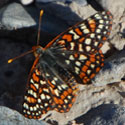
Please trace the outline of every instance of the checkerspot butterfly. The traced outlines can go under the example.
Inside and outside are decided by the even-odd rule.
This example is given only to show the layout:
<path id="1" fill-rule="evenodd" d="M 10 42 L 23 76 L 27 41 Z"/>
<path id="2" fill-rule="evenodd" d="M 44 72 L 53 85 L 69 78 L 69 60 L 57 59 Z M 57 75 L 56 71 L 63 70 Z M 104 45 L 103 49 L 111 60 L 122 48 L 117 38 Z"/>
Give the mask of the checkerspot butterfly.
<path id="1" fill-rule="evenodd" d="M 44 48 L 38 45 L 33 48 L 34 53 L 36 58 L 33 65 L 31 70 L 29 79 L 28 84 L 24 98 L 23 107 L 23 113 L 25 117 L 33 119 L 40 119 L 43 113 L 44 114 L 51 110 L 55 110 L 59 112 L 65 112 L 69 111 L 73 104 L 75 100 L 77 88 L 76 83 L 85 84 L 89 83 L 92 78 L 96 75 L 104 64 L 104 57 L 102 52 L 100 48 L 101 48 L 103 44 L 108 38 L 111 30 L 112 24 L 112 14 L 108 11 L 102 11 L 104 12 L 99 12 L 85 20 L 75 25 L 59 35 L 49 43 Z"/>

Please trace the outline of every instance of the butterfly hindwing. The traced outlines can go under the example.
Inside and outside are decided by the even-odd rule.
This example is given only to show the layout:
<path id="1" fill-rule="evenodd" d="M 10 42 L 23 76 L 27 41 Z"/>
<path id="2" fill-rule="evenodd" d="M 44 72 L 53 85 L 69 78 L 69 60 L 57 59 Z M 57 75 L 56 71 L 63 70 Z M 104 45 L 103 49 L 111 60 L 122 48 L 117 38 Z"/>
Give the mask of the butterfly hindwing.
<path id="1" fill-rule="evenodd" d="M 59 112 L 65 112 L 69 111 L 72 106 L 73 102 L 75 101 L 76 93 L 77 89 L 75 85 L 76 83 L 75 79 L 71 75 L 67 70 L 62 68 L 60 65 L 56 64 L 56 68 L 53 69 L 52 66 L 50 70 L 50 68 L 47 64 L 43 64 L 43 62 L 42 61 L 40 66 L 39 63 L 32 71 L 29 81 L 27 89 L 24 97 L 23 110 L 24 115 L 29 118 L 38 119 L 42 117 L 42 114 L 44 114 L 53 109 Z"/>

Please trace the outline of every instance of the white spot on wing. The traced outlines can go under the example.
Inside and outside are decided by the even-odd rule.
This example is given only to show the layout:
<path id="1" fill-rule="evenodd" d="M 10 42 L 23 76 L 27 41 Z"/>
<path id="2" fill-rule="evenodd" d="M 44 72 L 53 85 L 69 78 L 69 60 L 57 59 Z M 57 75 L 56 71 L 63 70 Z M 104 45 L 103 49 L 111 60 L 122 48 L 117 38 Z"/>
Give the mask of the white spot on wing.
<path id="1" fill-rule="evenodd" d="M 33 83 L 34 83 L 33 79 L 30 79 L 30 82 Z"/>
<path id="2" fill-rule="evenodd" d="M 98 29 L 97 28 L 96 33 L 101 33 L 101 31 L 102 30 Z"/>
<path id="3" fill-rule="evenodd" d="M 57 77 L 54 77 L 54 80 L 57 81 L 58 80 Z"/>
<path id="4" fill-rule="evenodd" d="M 82 30 L 87 28 L 85 24 L 83 23 L 79 25 L 81 26 L 80 27 Z"/>
<path id="5" fill-rule="evenodd" d="M 104 31 L 103 34 L 106 34 L 108 32 Z"/>
<path id="6" fill-rule="evenodd" d="M 57 96 L 59 96 L 59 92 L 58 89 L 55 89 L 54 91 Z"/>
<path id="7" fill-rule="evenodd" d="M 41 99 L 45 100 L 43 99 L 45 99 L 45 95 L 43 94 L 41 94 Z"/>
<path id="8" fill-rule="evenodd" d="M 99 23 L 103 24 L 105 22 L 103 20 L 99 20 Z"/>
<path id="9" fill-rule="evenodd" d="M 65 88 L 66 90 L 67 86 L 66 84 L 62 84 L 61 86 L 64 90 Z"/>
<path id="10" fill-rule="evenodd" d="M 60 90 L 61 90 L 63 89 L 59 86 L 56 87 Z"/>
<path id="11" fill-rule="evenodd" d="M 79 74 L 80 69 L 77 67 L 75 67 L 75 73 L 78 74 Z"/>
<path id="12" fill-rule="evenodd" d="M 50 76 L 47 72 L 46 75 L 46 76 Z"/>
<path id="13" fill-rule="evenodd" d="M 29 107 L 27 103 L 24 103 L 23 106 L 24 108 L 29 109 Z"/>
<path id="14" fill-rule="evenodd" d="M 79 38 L 79 34 L 78 36 L 73 30 L 70 30 L 69 33 L 73 34 L 73 37 L 75 40 Z"/>
<path id="15" fill-rule="evenodd" d="M 108 26 L 105 26 L 106 29 L 108 29 Z"/>
<path id="16" fill-rule="evenodd" d="M 34 93 L 33 90 L 29 89 L 28 92 L 28 94 L 34 95 L 32 94 Z"/>
<path id="17" fill-rule="evenodd" d="M 70 62 L 69 60 L 65 60 L 66 64 L 68 64 L 69 66 Z"/>
<path id="18" fill-rule="evenodd" d="M 101 29 L 102 29 L 104 25 L 100 24 L 98 27 Z"/>
<path id="19" fill-rule="evenodd" d="M 101 35 L 98 35 L 97 38 L 100 39 L 101 39 Z"/>
<path id="20" fill-rule="evenodd" d="M 26 110 L 23 110 L 24 113 L 26 113 Z"/>
<path id="21" fill-rule="evenodd" d="M 30 111 L 33 111 L 33 107 L 30 107 Z"/>
<path id="22" fill-rule="evenodd" d="M 48 103 L 45 103 L 44 106 L 47 107 L 48 105 Z"/>
<path id="23" fill-rule="evenodd" d="M 43 108 L 42 104 L 41 106 L 40 104 L 40 108 Z"/>
<path id="24" fill-rule="evenodd" d="M 65 101 L 63 102 L 68 103 L 68 100 L 66 99 L 63 100 Z"/>
<path id="25" fill-rule="evenodd" d="M 81 63 L 78 61 L 77 61 L 74 63 L 78 66 L 81 66 Z"/>
<path id="26" fill-rule="evenodd" d="M 70 50 L 74 50 L 74 46 L 75 46 L 74 42 L 70 42 L 70 46 L 71 46 Z"/>
<path id="27" fill-rule="evenodd" d="M 36 104 L 36 107 L 39 108 L 39 106 L 40 105 Z"/>
<path id="28" fill-rule="evenodd" d="M 96 40 L 94 43 L 94 46 L 97 46 L 98 44 L 98 42 Z"/>
<path id="29" fill-rule="evenodd" d="M 42 80 L 40 80 L 40 82 L 42 85 L 46 84 L 46 82 Z"/>
<path id="30" fill-rule="evenodd" d="M 34 83 L 34 85 L 36 88 L 37 90 L 39 87 L 38 83 Z"/>
<path id="31" fill-rule="evenodd" d="M 91 47 L 90 46 L 86 46 L 86 51 L 88 51 L 88 53 L 91 49 Z"/>
<path id="32" fill-rule="evenodd" d="M 24 99 L 27 100 L 27 96 L 24 96 Z"/>
<path id="33" fill-rule="evenodd" d="M 93 68 L 95 67 L 95 64 L 92 64 L 90 65 L 92 69 Z"/>
<path id="34" fill-rule="evenodd" d="M 68 99 L 71 99 L 71 96 L 67 96 Z"/>
<path id="35" fill-rule="evenodd" d="M 43 91 L 47 92 L 48 94 L 49 92 L 49 90 L 47 88 L 43 88 Z"/>
<path id="36" fill-rule="evenodd" d="M 70 55 L 69 59 L 71 60 L 75 60 L 73 56 L 74 55 Z"/>
<path id="37" fill-rule="evenodd" d="M 41 99 L 38 99 L 38 103 L 41 103 Z"/>
<path id="38" fill-rule="evenodd" d="M 50 82 L 54 85 L 56 85 L 56 84 L 55 80 L 53 80 Z"/>
<path id="39" fill-rule="evenodd" d="M 86 60 L 88 58 L 84 55 L 80 54 L 79 59 L 80 60 Z"/>
<path id="40" fill-rule="evenodd" d="M 91 72 L 91 70 L 87 70 L 87 71 L 88 76 Z"/>
<path id="41" fill-rule="evenodd" d="M 92 39 L 88 38 L 85 40 L 85 44 L 89 45 L 90 43 L 91 45 L 91 40 Z"/>
<path id="42" fill-rule="evenodd" d="M 93 33 L 89 36 L 92 38 L 96 37 L 95 36 L 95 34 Z"/>
<path id="43" fill-rule="evenodd" d="M 41 114 L 41 111 L 38 111 L 39 114 Z"/>
<path id="44" fill-rule="evenodd" d="M 86 34 L 89 33 L 89 29 L 85 29 L 82 31 Z"/>
<path id="45" fill-rule="evenodd" d="M 107 19 L 107 16 L 104 16 L 105 19 Z"/>
<path id="46" fill-rule="evenodd" d="M 63 56 L 65 56 L 65 53 L 62 53 Z"/>
<path id="47" fill-rule="evenodd" d="M 49 101 L 50 98 L 49 94 L 48 96 L 47 94 L 46 97 Z"/>
<path id="48" fill-rule="evenodd" d="M 33 92 L 33 95 L 36 99 L 37 97 L 37 96 L 36 92 Z"/>
<path id="49" fill-rule="evenodd" d="M 98 14 L 95 15 L 96 19 L 101 19 L 101 16 Z"/>
<path id="50" fill-rule="evenodd" d="M 78 44 L 79 46 L 79 51 L 82 52 L 83 52 L 82 44 Z"/>
<path id="51" fill-rule="evenodd" d="M 27 114 L 30 115 L 30 113 L 31 112 L 27 111 Z"/>

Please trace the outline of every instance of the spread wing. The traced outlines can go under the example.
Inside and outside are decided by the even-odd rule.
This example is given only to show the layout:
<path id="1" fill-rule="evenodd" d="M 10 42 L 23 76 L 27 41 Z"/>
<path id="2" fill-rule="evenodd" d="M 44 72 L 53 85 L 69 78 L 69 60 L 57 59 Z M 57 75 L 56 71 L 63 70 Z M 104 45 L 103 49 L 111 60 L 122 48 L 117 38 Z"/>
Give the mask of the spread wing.
<path id="1" fill-rule="evenodd" d="M 77 24 L 58 36 L 48 44 L 45 48 L 46 49 L 50 49 L 53 54 L 58 62 L 69 70 L 75 77 L 79 83 L 85 84 L 90 82 L 90 81 L 95 75 L 103 66 L 104 57 L 100 48 L 101 48 L 104 42 L 108 39 L 112 26 L 112 16 L 110 12 L 108 11 L 103 11 L 105 12 L 100 12 L 90 17 L 82 22 Z"/>
<path id="2" fill-rule="evenodd" d="M 76 82 L 73 76 L 65 69 L 64 68 L 57 64 L 55 68 L 49 66 L 47 63 L 41 62 L 41 64 L 39 63 L 36 64 L 31 71 L 28 84 L 25 95 L 24 96 L 23 109 L 23 113 L 25 117 L 32 119 L 39 119 L 43 116 L 41 115 L 44 114 L 51 110 L 55 110 L 59 112 L 65 112 L 69 111 L 72 106 L 72 105 L 75 100 L 77 88 L 75 84 L 76 84 Z"/>

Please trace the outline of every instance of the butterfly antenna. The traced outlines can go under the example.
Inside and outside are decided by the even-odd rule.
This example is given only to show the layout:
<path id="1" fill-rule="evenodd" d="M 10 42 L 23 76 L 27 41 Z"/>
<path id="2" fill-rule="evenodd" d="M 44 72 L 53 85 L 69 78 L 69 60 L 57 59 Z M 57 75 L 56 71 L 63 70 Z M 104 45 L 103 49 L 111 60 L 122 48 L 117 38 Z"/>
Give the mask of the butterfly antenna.
<path id="1" fill-rule="evenodd" d="M 34 50 L 30 50 L 20 55 L 15 57 L 8 60 L 8 63 L 12 63 L 13 61 L 26 55 L 30 53 L 34 52 Z"/>
<path id="2" fill-rule="evenodd" d="M 40 31 L 41 23 L 43 12 L 43 10 L 40 11 L 39 23 L 38 32 L 37 41 L 37 45 L 39 45 L 40 39 Z M 26 52 L 20 55 L 8 60 L 8 63 L 12 63 L 13 61 L 26 55 L 30 53 L 34 52 L 35 49 L 33 49 L 31 50 Z"/>
<path id="3" fill-rule="evenodd" d="M 37 45 L 39 45 L 40 39 L 40 32 L 41 24 L 42 16 L 44 11 L 42 10 L 40 11 L 39 24 L 38 30 L 37 41 Z"/>

